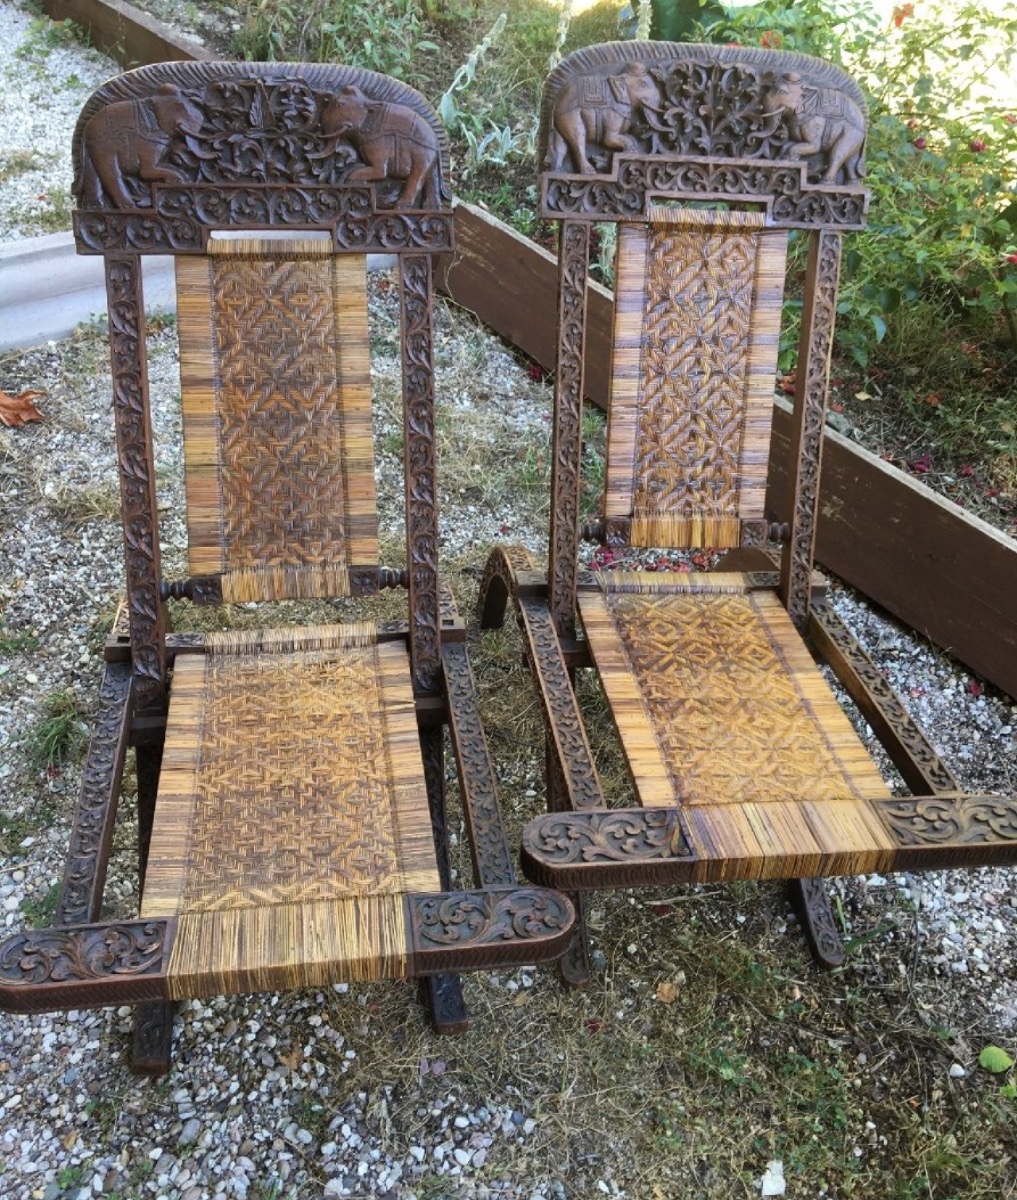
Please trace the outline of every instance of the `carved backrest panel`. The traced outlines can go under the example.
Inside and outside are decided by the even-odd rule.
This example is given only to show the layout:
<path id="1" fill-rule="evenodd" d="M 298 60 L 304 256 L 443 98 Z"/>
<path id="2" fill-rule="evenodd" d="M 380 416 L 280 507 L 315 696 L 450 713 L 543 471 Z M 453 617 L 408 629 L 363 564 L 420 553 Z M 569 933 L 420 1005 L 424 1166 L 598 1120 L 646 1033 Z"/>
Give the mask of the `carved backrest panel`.
<path id="1" fill-rule="evenodd" d="M 609 530 L 623 522 L 632 545 L 723 548 L 761 539 L 787 241 L 785 231 L 763 229 L 763 215 L 655 209 L 650 223 L 621 225 L 618 256 L 605 507 Z"/>
<path id="2" fill-rule="evenodd" d="M 230 602 L 349 594 L 358 569 L 377 567 L 377 535 L 364 255 L 335 255 L 329 240 L 252 238 L 209 241 L 209 255 L 177 258 L 177 276 L 190 570 L 194 576 L 219 576 L 223 599 Z"/>
<path id="3" fill-rule="evenodd" d="M 75 131 L 75 231 L 78 251 L 105 256 L 115 412 L 123 510 L 135 701 L 142 708 L 163 706 L 167 676 L 165 595 L 212 601 L 360 594 L 402 578 L 409 590 L 412 677 L 417 691 L 434 691 L 440 679 L 440 615 L 433 408 L 432 257 L 453 247 L 446 135 L 433 109 L 414 89 L 377 73 L 343 66 L 201 62 L 148 66 L 107 82 L 85 105 Z M 185 433 L 185 466 L 191 578 L 170 583 L 161 578 L 140 255 L 176 255 Z M 372 250 L 398 253 L 406 466 L 406 572 L 385 576 L 378 567 L 365 265 Z"/>
<path id="4" fill-rule="evenodd" d="M 76 233 L 79 250 L 96 253 L 129 248 L 142 253 L 203 252 L 210 229 L 288 227 L 329 229 L 342 249 L 399 251 L 448 248 L 450 240 L 447 137 L 432 108 L 415 90 L 397 81 L 362 69 L 326 64 L 165 63 L 132 71 L 103 85 L 84 107 L 74 134 Z"/>
<path id="5" fill-rule="evenodd" d="M 544 91 L 539 148 L 542 167 L 542 214 L 619 221 L 646 219 L 651 204 L 663 198 L 723 200 L 763 211 L 768 226 L 861 228 L 869 197 L 861 184 L 866 123 L 865 101 L 858 86 L 839 68 L 803 55 L 743 48 L 656 42 L 617 42 L 588 48 L 571 54 L 549 76 Z"/>

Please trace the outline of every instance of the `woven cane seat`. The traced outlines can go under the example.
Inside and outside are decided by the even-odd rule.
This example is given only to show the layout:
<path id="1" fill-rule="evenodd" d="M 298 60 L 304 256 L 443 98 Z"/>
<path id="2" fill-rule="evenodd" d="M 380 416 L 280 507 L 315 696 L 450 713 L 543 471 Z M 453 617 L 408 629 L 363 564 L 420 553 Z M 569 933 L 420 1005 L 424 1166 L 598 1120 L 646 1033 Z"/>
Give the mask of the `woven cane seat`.
<path id="1" fill-rule="evenodd" d="M 591 650 L 616 721 L 642 805 L 682 808 L 692 849 L 703 860 L 724 860 L 720 878 L 785 877 L 814 871 L 820 860 L 831 873 L 880 869 L 893 843 L 869 802 L 888 799 L 887 787 L 774 593 L 750 590 L 746 577 L 733 573 L 684 580 L 647 573 L 604 573 L 601 590 L 580 595 L 580 610 Z"/>
<path id="2" fill-rule="evenodd" d="M 372 625 L 214 635 L 205 653 L 177 659 L 141 916 L 175 916 L 179 926 L 169 968 L 170 988 L 181 997 L 407 975 L 407 932 L 402 897 L 408 891 L 440 891 L 405 642 L 377 643 Z"/>

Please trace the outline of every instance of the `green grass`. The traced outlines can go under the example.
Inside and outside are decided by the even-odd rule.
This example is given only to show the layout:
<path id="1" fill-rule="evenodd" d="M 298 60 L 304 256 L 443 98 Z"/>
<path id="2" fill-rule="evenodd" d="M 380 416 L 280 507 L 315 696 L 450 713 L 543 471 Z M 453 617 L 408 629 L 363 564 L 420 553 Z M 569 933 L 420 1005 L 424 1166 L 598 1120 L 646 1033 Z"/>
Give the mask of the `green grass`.
<path id="1" fill-rule="evenodd" d="M 26 740 L 26 752 L 31 769 L 36 772 L 61 768 L 77 758 L 83 749 L 86 739 L 78 698 L 72 689 L 65 689 L 51 694 L 45 701 L 42 714 L 30 731 Z"/>

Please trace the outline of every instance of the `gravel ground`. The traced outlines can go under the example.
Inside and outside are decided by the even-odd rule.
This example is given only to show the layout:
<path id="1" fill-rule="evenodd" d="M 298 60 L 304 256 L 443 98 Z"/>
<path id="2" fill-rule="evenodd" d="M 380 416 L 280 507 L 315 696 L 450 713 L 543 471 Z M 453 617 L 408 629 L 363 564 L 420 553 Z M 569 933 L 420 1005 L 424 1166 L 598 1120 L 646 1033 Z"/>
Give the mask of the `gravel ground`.
<path id="1" fill-rule="evenodd" d="M 579 1000 L 560 992 L 551 972 L 517 972 L 468 982 L 468 999 L 479 1031 L 453 1043 L 429 1035 L 408 987 L 351 989 L 185 1003 L 177 1019 L 175 1068 L 164 1082 L 133 1080 L 122 1062 L 131 1024 L 129 1010 L 0 1018 L 0 1193 L 15 1200 L 117 1195 L 186 1200 L 339 1196 L 504 1198 L 512 1200 L 610 1195 L 664 1196 L 639 1184 L 643 1172 L 599 1145 L 586 1172 L 567 1178 L 549 1165 L 565 1133 L 535 1078 L 545 1062 L 565 1061 L 571 1050 L 532 1016 L 542 1010 L 564 1026 L 568 1010 L 584 1004 L 635 1016 L 637 1002 L 622 997 L 620 960 L 646 975 L 662 948 L 645 946 L 646 915 L 632 896 L 605 899 L 593 922 L 603 974 Z M 0 798 L 0 928 L 12 930 L 46 914 L 60 874 L 80 768 L 37 770 L 30 765 L 31 736 L 49 696 L 70 689 L 85 725 L 97 702 L 97 649 L 122 589 L 108 373 L 101 329 L 0 361 L 0 388 L 43 388 L 45 422 L 0 433 Z M 941 1088 L 963 1086 L 981 1044 L 1017 1035 L 1017 878 L 1008 870 L 849 879 L 834 885 L 852 933 L 867 942 L 843 977 L 845 989 L 885 996 L 905 976 L 907 1002 L 929 1027 L 954 1029 Z M 548 389 L 462 314 L 441 312 L 438 347 L 443 465 L 443 555 L 480 566 L 483 546 L 501 537 L 542 549 L 545 533 L 518 467 L 547 450 Z M 970 789 L 1012 791 L 1017 706 L 845 589 L 836 587 L 834 603 Z M 181 553 L 183 534 L 177 490 L 179 395 L 172 325 L 152 337 L 153 415 L 164 454 L 157 463 L 168 570 Z M 776 890 L 743 891 L 701 903 L 720 908 L 724 940 L 761 927 L 768 945 L 793 945 L 793 925 Z M 391 284 L 381 276 L 372 299 L 379 445 L 394 444 L 397 381 Z M 49 88 L 46 97 L 66 106 L 66 129 L 40 153 L 64 159 L 76 108 L 110 68 L 89 51 L 68 64 L 61 48 L 46 57 L 47 72 L 71 71 L 87 82 L 80 92 Z M 129 801 L 110 867 L 108 911 L 127 914 L 134 903 Z M 0 50 L 7 114 L 26 72 L 10 48 L 30 19 L 0 0 Z M 513 761 L 503 782 L 506 808 L 532 812 L 539 801 L 538 753 Z M 383 505 L 396 502 L 391 456 L 384 453 L 379 483 Z M 26 183 L 24 195 L 52 194 L 68 177 L 53 174 Z M 705 1186 L 676 1195 L 759 1194 L 751 1180 L 744 1193 Z M 0 210 L 4 236 L 33 231 Z M 24 203 L 22 191 L 5 184 L 3 196 Z M 487 1050 L 517 1032 L 506 1053 Z M 51 112 L 44 128 L 56 138 L 57 117 Z M 797 1195 L 841 1194 L 816 1187 Z"/>
<path id="2" fill-rule="evenodd" d="M 3 197 L 0 207 L 0 242 L 70 228 L 71 138 L 78 113 L 93 90 L 120 69 L 112 59 L 81 44 L 58 25 L 6 0 L 0 0 L 0 181 Z"/>

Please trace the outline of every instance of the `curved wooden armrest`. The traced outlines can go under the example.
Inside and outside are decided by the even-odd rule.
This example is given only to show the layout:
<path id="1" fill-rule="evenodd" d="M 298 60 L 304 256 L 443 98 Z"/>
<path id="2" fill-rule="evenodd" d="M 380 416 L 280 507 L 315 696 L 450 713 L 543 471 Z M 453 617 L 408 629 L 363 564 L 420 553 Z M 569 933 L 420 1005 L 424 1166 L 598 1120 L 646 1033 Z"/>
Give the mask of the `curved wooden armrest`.
<path id="1" fill-rule="evenodd" d="M 171 959 L 178 924 L 176 918 L 112 922 L 65 928 L 56 927 L 19 933 L 0 941 L 0 1010 L 24 1013 L 174 1000 L 218 993 L 221 974 L 191 975 L 182 980 L 174 978 Z M 555 960 L 567 949 L 577 914 L 568 898 L 552 891 L 529 886 L 434 893 L 409 893 L 404 898 L 407 935 L 405 976 L 414 977 L 463 972 Z M 257 972 L 251 972 L 245 991 L 263 991 Z M 326 963 L 323 974 L 337 983 L 342 980 L 342 966 L 331 972 Z"/>

